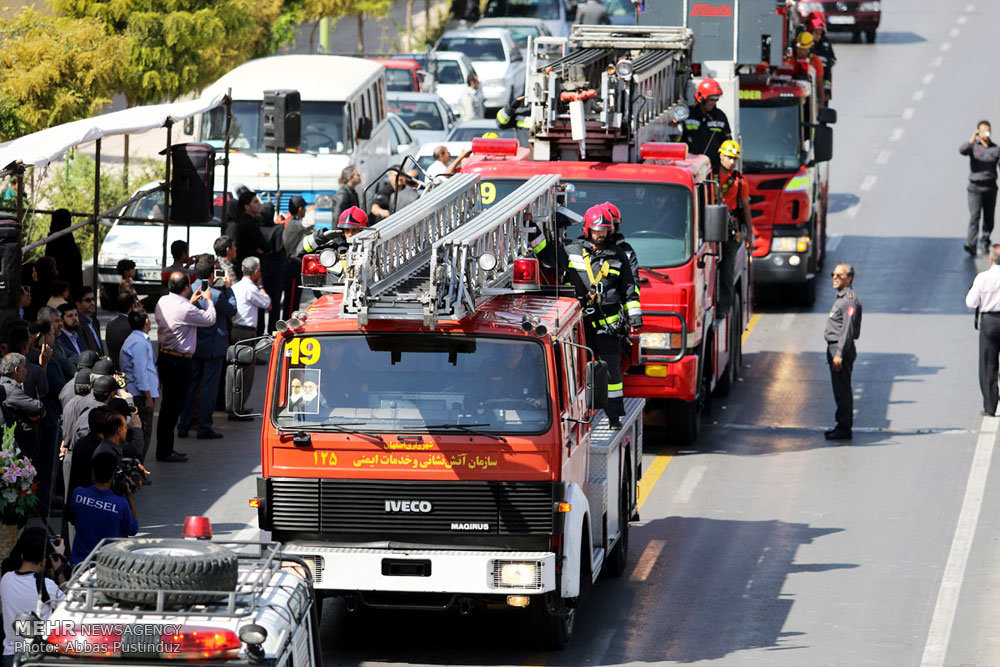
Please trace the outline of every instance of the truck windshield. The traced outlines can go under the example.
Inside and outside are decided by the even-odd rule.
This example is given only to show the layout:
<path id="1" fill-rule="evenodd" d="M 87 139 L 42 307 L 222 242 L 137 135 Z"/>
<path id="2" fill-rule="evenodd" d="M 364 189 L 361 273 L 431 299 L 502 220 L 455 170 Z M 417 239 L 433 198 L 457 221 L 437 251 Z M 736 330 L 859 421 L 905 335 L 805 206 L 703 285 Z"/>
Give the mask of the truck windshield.
<path id="1" fill-rule="evenodd" d="M 692 254 L 693 240 L 692 207 L 690 192 L 681 185 L 659 183 L 620 181 L 563 180 L 575 186 L 575 192 L 569 196 L 568 207 L 581 215 L 591 206 L 609 201 L 618 205 L 622 215 L 622 232 L 634 249 L 641 266 L 652 268 L 677 266 L 687 261 Z M 485 177 L 481 182 L 482 203 L 486 208 L 510 193 L 523 183 L 525 179 L 494 179 Z M 567 238 L 575 238 L 583 233 L 582 227 L 574 226 L 567 231 Z"/>
<path id="2" fill-rule="evenodd" d="M 740 106 L 741 133 L 744 138 L 743 149 L 743 159 L 744 169 L 751 171 L 771 170 L 778 171 L 795 171 L 801 166 L 800 143 L 800 117 L 798 104 L 784 106 Z"/>
<path id="3" fill-rule="evenodd" d="M 345 141 L 344 102 L 328 102 L 302 101 L 301 106 L 301 144 L 295 152 L 320 154 L 339 153 L 350 150 L 349 139 Z M 233 101 L 232 106 L 232 121 L 230 147 L 236 151 L 257 152 L 262 150 L 261 101 Z M 217 107 L 202 116 L 202 138 L 204 142 L 223 149 L 225 135 L 225 108 Z"/>
<path id="4" fill-rule="evenodd" d="M 535 340 L 431 334 L 376 333 L 362 334 L 298 336 L 285 343 L 284 364 L 274 393 L 273 416 L 277 427 L 340 430 L 348 428 L 360 431 L 419 431 L 456 432 L 463 427 L 494 433 L 541 433 L 548 430 L 550 419 L 547 377 L 543 346 Z"/>

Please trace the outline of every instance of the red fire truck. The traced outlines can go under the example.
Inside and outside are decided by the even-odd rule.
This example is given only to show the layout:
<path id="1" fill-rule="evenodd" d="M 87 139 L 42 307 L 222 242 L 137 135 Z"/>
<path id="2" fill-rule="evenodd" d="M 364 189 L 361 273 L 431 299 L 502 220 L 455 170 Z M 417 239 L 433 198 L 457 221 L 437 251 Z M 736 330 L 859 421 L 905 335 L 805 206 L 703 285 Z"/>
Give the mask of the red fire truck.
<path id="1" fill-rule="evenodd" d="M 602 570 L 619 576 L 626 567 L 629 521 L 636 516 L 636 488 L 641 473 L 643 400 L 627 398 L 621 431 L 611 431 L 601 409 L 607 399 L 607 364 L 593 360 L 585 342 L 581 306 L 573 293 L 540 284 L 540 269 L 527 244 L 526 225 L 541 225 L 550 241 L 558 242 L 558 176 L 536 176 L 483 212 L 478 175 L 460 173 L 346 245 L 303 257 L 303 282 L 330 292 L 280 324 L 273 342 L 262 423 L 262 474 L 258 481 L 259 523 L 289 552 L 310 563 L 317 592 L 344 598 L 349 611 L 368 607 L 471 612 L 480 606 L 502 604 L 524 611 L 545 647 L 564 648 L 572 633 L 576 607 Z M 240 407 L 244 369 L 254 362 L 251 344 L 231 347 L 227 381 Z M 336 266 L 346 267 L 344 283 L 333 285 Z"/>
<path id="2" fill-rule="evenodd" d="M 580 211 L 608 200 L 622 211 L 622 232 L 635 250 L 640 264 L 640 294 L 645 326 L 633 333 L 631 355 L 625 374 L 625 395 L 659 400 L 666 409 L 670 441 L 689 446 L 697 440 L 702 412 L 712 392 L 728 393 L 740 370 L 742 332 L 751 315 L 749 251 L 742 243 L 737 256 L 733 306 L 726 312 L 718 312 L 720 250 L 726 236 L 712 234 L 710 220 L 719 216 L 729 220 L 706 156 L 688 155 L 685 144 L 642 141 L 643 137 L 660 138 L 671 132 L 671 119 L 687 110 L 683 103 L 689 79 L 690 31 L 670 27 L 573 26 L 567 55 L 529 71 L 529 87 L 544 93 L 531 95 L 532 161 L 525 150 L 495 142 L 469 162 L 462 170 L 481 174 L 484 206 L 536 174 L 558 174 L 571 187 L 567 203 Z"/>

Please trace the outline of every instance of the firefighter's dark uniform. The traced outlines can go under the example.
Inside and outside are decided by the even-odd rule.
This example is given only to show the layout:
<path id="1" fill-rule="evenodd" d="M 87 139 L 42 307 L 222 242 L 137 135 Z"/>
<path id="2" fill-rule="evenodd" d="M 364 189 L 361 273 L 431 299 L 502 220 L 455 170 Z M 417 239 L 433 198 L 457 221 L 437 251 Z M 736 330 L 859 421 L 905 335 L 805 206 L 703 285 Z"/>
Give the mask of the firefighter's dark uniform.
<path id="1" fill-rule="evenodd" d="M 812 50 L 814 54 L 818 57 L 824 66 L 823 75 L 823 83 L 825 94 L 825 101 L 828 106 L 832 96 L 832 69 L 837 60 L 832 46 L 825 33 L 822 39 L 814 43 Z"/>
<path id="2" fill-rule="evenodd" d="M 717 107 L 707 114 L 703 112 L 700 106 L 696 104 L 689 107 L 689 118 L 684 122 L 681 140 L 688 145 L 689 152 L 708 156 L 714 172 L 720 168 L 720 161 L 718 150 L 723 142 L 732 138 L 731 128 L 726 114 Z"/>
<path id="3" fill-rule="evenodd" d="M 625 239 L 624 235 L 620 233 L 615 233 L 611 240 L 619 247 L 625 256 L 632 271 L 634 281 L 638 292 L 640 282 L 639 271 L 639 265 L 636 253 L 634 249 Z"/>
<path id="4" fill-rule="evenodd" d="M 530 108 L 526 106 L 517 106 L 513 100 L 498 111 L 496 115 L 497 126 L 502 129 L 515 128 L 518 142 L 521 146 L 530 146 L 530 129 L 531 125 L 528 117 L 530 113 Z"/>
<path id="5" fill-rule="evenodd" d="M 614 422 L 624 415 L 622 366 L 621 359 L 623 339 L 629 333 L 624 318 L 635 328 L 642 326 L 642 316 L 636 284 L 629 261 L 620 247 L 610 238 L 600 250 L 588 239 L 584 237 L 553 249 L 544 237 L 536 234 L 531 243 L 534 252 L 546 266 L 560 268 L 565 284 L 573 286 L 584 310 L 587 343 L 599 358 L 608 364 L 609 372 L 607 416 Z"/>
<path id="6" fill-rule="evenodd" d="M 857 353 L 854 341 L 860 336 L 862 316 L 862 306 L 860 298 L 853 288 L 849 287 L 837 291 L 837 296 L 829 314 L 824 333 L 824 337 L 827 344 L 827 360 L 830 367 L 833 391 L 836 404 L 836 427 L 833 431 L 850 436 L 853 424 L 853 396 L 851 386 L 851 376 Z M 835 370 L 833 366 L 834 357 L 840 357 L 842 361 L 841 370 Z"/>

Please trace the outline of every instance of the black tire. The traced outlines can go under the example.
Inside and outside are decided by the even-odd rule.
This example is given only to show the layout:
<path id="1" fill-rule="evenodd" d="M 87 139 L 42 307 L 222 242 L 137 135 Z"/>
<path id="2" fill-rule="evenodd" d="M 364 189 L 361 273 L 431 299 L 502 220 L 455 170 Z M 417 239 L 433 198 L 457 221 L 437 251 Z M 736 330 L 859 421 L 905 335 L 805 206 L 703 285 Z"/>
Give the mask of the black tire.
<path id="1" fill-rule="evenodd" d="M 619 499 L 618 515 L 621 534 L 618 541 L 610 553 L 605 570 L 609 576 L 617 578 L 622 576 L 626 570 L 628 565 L 630 504 L 629 499 L 631 487 L 631 465 L 629 459 L 625 457 L 625 470 L 623 474 Z"/>
<path id="2" fill-rule="evenodd" d="M 861 32 L 859 31 L 854 31 L 852 34 L 852 43 L 860 43 L 861 41 Z"/>
<path id="3" fill-rule="evenodd" d="M 728 347 L 730 354 L 726 367 L 715 388 L 715 395 L 722 397 L 728 396 L 736 380 L 739 370 L 738 350 L 740 349 L 741 341 L 740 315 L 741 311 L 741 303 L 739 295 L 737 295 L 729 316 L 729 343 Z"/>
<path id="4" fill-rule="evenodd" d="M 870 44 L 876 42 L 877 36 L 877 29 L 871 29 L 864 32 L 866 41 Z"/>
<path id="5" fill-rule="evenodd" d="M 591 552 L 589 538 L 585 533 L 581 547 L 580 588 L 580 596 L 570 603 L 561 596 L 558 590 L 533 598 L 530 607 L 530 620 L 540 648 L 551 651 L 565 649 L 570 643 L 575 625 L 576 606 L 588 596 L 592 584 L 591 565 Z M 584 521 L 584 531 L 589 530 Z"/>
<path id="6" fill-rule="evenodd" d="M 119 601 L 140 604 L 155 604 L 158 590 L 230 592 L 237 588 L 237 555 L 227 548 L 210 542 L 190 540 L 155 538 L 133 538 L 113 542 L 103 546 L 96 556 L 96 583 L 99 588 L 115 589 L 106 594 Z M 173 593 L 164 596 L 164 603 L 171 606 L 212 603 L 222 598 L 219 594 Z"/>

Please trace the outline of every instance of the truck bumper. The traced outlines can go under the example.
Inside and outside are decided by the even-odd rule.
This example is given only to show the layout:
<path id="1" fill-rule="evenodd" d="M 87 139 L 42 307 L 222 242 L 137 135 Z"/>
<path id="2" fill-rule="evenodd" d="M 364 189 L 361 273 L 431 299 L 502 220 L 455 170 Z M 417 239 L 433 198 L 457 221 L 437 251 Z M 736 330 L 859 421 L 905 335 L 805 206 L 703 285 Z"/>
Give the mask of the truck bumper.
<path id="1" fill-rule="evenodd" d="M 698 358 L 693 354 L 688 354 L 679 361 L 667 364 L 649 364 L 632 367 L 624 377 L 624 393 L 626 397 L 653 399 L 662 399 L 666 398 L 690 401 L 695 399 Z M 666 377 L 655 377 L 647 374 L 652 368 L 666 368 Z"/>
<path id="2" fill-rule="evenodd" d="M 856 12 L 852 14 L 837 14 L 833 13 L 827 14 L 827 26 L 828 32 L 851 32 L 871 30 L 879 28 L 881 14 L 878 12 Z"/>
<path id="3" fill-rule="evenodd" d="M 383 549 L 319 545 L 303 542 L 291 542 L 284 546 L 283 551 L 299 556 L 313 566 L 313 582 L 316 589 L 344 592 L 370 591 L 507 595 L 531 595 L 556 590 L 556 554 L 551 552 L 472 551 L 460 550 L 406 549 Z M 522 563 L 534 565 L 534 575 L 529 582 L 519 582 L 517 586 L 502 580 L 503 564 Z"/>
<path id="4" fill-rule="evenodd" d="M 805 252 L 801 253 L 789 252 L 771 252 L 764 257 L 753 257 L 753 282 L 758 283 L 804 283 L 809 277 L 808 267 L 809 263 L 809 254 Z"/>

